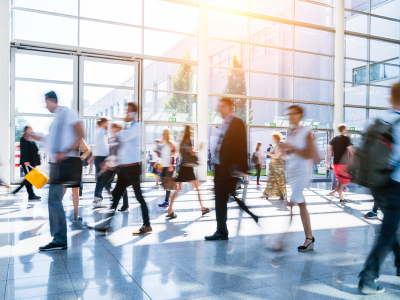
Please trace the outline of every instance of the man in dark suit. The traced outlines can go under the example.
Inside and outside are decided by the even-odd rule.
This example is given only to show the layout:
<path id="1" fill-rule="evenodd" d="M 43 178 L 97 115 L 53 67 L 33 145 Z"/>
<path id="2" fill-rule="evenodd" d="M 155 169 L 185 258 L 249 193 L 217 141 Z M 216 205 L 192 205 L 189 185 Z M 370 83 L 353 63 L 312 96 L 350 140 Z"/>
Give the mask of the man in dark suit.
<path id="1" fill-rule="evenodd" d="M 206 240 L 228 240 L 227 217 L 227 204 L 230 194 L 234 194 L 237 181 L 239 176 L 245 176 L 248 170 L 247 155 L 247 143 L 245 126 L 242 120 L 236 117 L 232 113 L 232 107 L 233 103 L 231 99 L 227 98 L 221 98 L 218 105 L 218 110 L 225 122 L 220 127 L 220 136 L 215 154 L 215 175 L 214 179 L 215 187 L 215 206 L 217 222 L 217 231 L 211 236 L 205 236 Z"/>
<path id="2" fill-rule="evenodd" d="M 211 171 L 211 166 L 212 156 L 210 150 L 208 150 L 207 158 L 207 162 L 209 170 Z"/>

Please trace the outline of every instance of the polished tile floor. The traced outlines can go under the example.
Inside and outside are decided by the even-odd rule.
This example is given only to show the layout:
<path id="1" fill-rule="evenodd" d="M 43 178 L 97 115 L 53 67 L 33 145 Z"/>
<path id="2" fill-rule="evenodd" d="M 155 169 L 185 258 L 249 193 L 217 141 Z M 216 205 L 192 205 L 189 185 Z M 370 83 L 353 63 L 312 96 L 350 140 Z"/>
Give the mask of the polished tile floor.
<path id="1" fill-rule="evenodd" d="M 165 191 L 151 189 L 152 183 L 143 183 L 143 191 L 150 210 L 153 232 L 146 236 L 132 236 L 132 232 L 141 226 L 140 208 L 134 197 L 133 191 L 129 188 L 130 210 L 124 213 L 117 212 L 111 223 L 111 227 L 105 234 L 86 229 L 86 225 L 94 225 L 103 223 L 107 215 L 104 209 L 93 210 L 91 203 L 93 196 L 94 184 L 86 184 L 80 203 L 80 211 L 83 221 L 74 221 L 70 191 L 65 195 L 64 202 L 68 227 L 68 249 L 63 251 L 39 253 L 37 249 L 51 240 L 49 232 L 47 204 L 47 187 L 37 192 L 42 197 L 42 201 L 27 201 L 25 190 L 14 196 L 7 196 L 2 190 L 0 194 L 0 298 L 11 299 L 247 299 L 357 299 L 364 298 L 357 292 L 358 274 L 379 229 L 380 220 L 369 221 L 363 218 L 362 213 L 371 210 L 372 197 L 361 188 L 352 187 L 346 197 L 351 202 L 343 207 L 338 202 L 338 198 L 326 197 L 328 184 L 316 183 L 305 191 L 316 241 L 314 252 L 298 253 L 296 248 L 305 241 L 300 218 L 295 216 L 293 224 L 288 228 L 288 212 L 281 201 L 260 199 L 261 192 L 252 181 L 249 187 L 246 202 L 260 218 L 260 228 L 234 203 L 229 203 L 228 222 L 230 233 L 230 241 L 204 242 L 204 236 L 214 233 L 216 225 L 214 212 L 202 217 L 196 194 L 186 186 L 186 192 L 179 197 L 174 208 L 179 218 L 165 221 L 165 210 L 157 206 L 163 199 Z M 379 281 L 388 291 L 383 295 L 365 298 L 382 299 L 400 299 L 400 278 L 395 276 L 392 254 L 383 264 Z M 205 206 L 214 208 L 212 181 L 202 184 L 201 191 Z M 270 247 L 287 228 L 290 232 L 286 237 L 287 250 L 279 253 L 271 252 Z M 111 198 L 104 192 L 105 199 Z"/>

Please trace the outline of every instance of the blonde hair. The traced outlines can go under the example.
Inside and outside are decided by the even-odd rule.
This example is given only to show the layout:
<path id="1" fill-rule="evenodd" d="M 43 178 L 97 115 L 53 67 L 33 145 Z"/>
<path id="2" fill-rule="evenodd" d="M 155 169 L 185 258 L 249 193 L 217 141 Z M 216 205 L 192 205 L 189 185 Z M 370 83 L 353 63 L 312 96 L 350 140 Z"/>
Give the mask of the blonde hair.
<path id="1" fill-rule="evenodd" d="M 279 132 L 274 132 L 273 134 L 272 132 L 272 137 L 276 139 L 278 143 L 283 139 L 283 135 Z"/>
<path id="2" fill-rule="evenodd" d="M 172 138 L 172 132 L 169 128 L 165 128 L 163 131 L 163 135 L 166 135 L 165 141 L 167 144 L 171 144 Z"/>
<path id="3" fill-rule="evenodd" d="M 260 142 L 261 141 L 257 142 L 257 145 L 255 149 L 255 152 L 258 152 L 261 147 L 262 143 Z"/>

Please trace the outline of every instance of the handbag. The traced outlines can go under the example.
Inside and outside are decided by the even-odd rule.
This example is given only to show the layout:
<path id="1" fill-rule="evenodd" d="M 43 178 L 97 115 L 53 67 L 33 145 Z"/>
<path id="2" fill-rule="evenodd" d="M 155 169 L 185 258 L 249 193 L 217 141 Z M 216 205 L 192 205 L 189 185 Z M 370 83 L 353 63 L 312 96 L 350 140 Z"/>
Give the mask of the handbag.
<path id="1" fill-rule="evenodd" d="M 38 167 L 37 166 L 34 168 L 31 166 L 29 166 L 32 170 L 28 172 L 29 173 L 24 176 L 25 179 L 38 189 L 40 189 L 45 185 L 46 185 L 49 180 L 49 177 Z"/>
<path id="2" fill-rule="evenodd" d="M 253 151 L 252 160 L 251 158 L 251 163 L 255 165 L 259 164 L 258 157 L 255 155 L 258 153 L 254 152 Z"/>
<path id="3" fill-rule="evenodd" d="M 169 191 L 178 189 L 177 188 L 177 185 L 175 179 L 176 178 L 172 178 L 172 173 L 174 172 L 168 172 L 166 177 L 163 177 L 162 180 L 162 185 L 164 189 L 165 190 L 169 190 Z"/>
<path id="4" fill-rule="evenodd" d="M 197 154 L 193 155 L 192 156 L 190 152 L 185 151 L 182 158 L 182 166 L 187 167 L 196 167 L 199 165 L 198 158 Z"/>

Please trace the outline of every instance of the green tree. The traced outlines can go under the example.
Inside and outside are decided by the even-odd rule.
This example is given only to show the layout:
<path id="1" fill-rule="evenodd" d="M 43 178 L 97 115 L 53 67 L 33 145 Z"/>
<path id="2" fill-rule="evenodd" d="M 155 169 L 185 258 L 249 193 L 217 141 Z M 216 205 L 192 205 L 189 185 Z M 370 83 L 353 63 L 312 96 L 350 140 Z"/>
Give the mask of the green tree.
<path id="1" fill-rule="evenodd" d="M 196 103 L 196 96 L 191 95 L 179 94 L 171 94 L 168 99 L 164 103 L 164 110 L 167 110 L 171 112 L 173 117 L 175 117 L 177 113 L 183 113 L 188 114 L 188 121 L 193 121 L 197 118 L 192 115 L 192 107 L 193 103 Z M 172 90 L 176 91 L 191 92 L 191 87 L 193 83 L 194 69 L 193 65 L 189 64 L 180 64 L 177 70 L 172 77 Z M 190 60 L 190 53 L 188 49 L 183 55 L 183 59 Z"/>
<path id="2" fill-rule="evenodd" d="M 24 133 L 24 127 L 29 124 L 25 117 L 21 116 L 16 116 L 15 119 L 15 142 L 19 142 L 21 138 Z M 16 112 L 18 112 L 18 109 L 16 109 Z"/>

